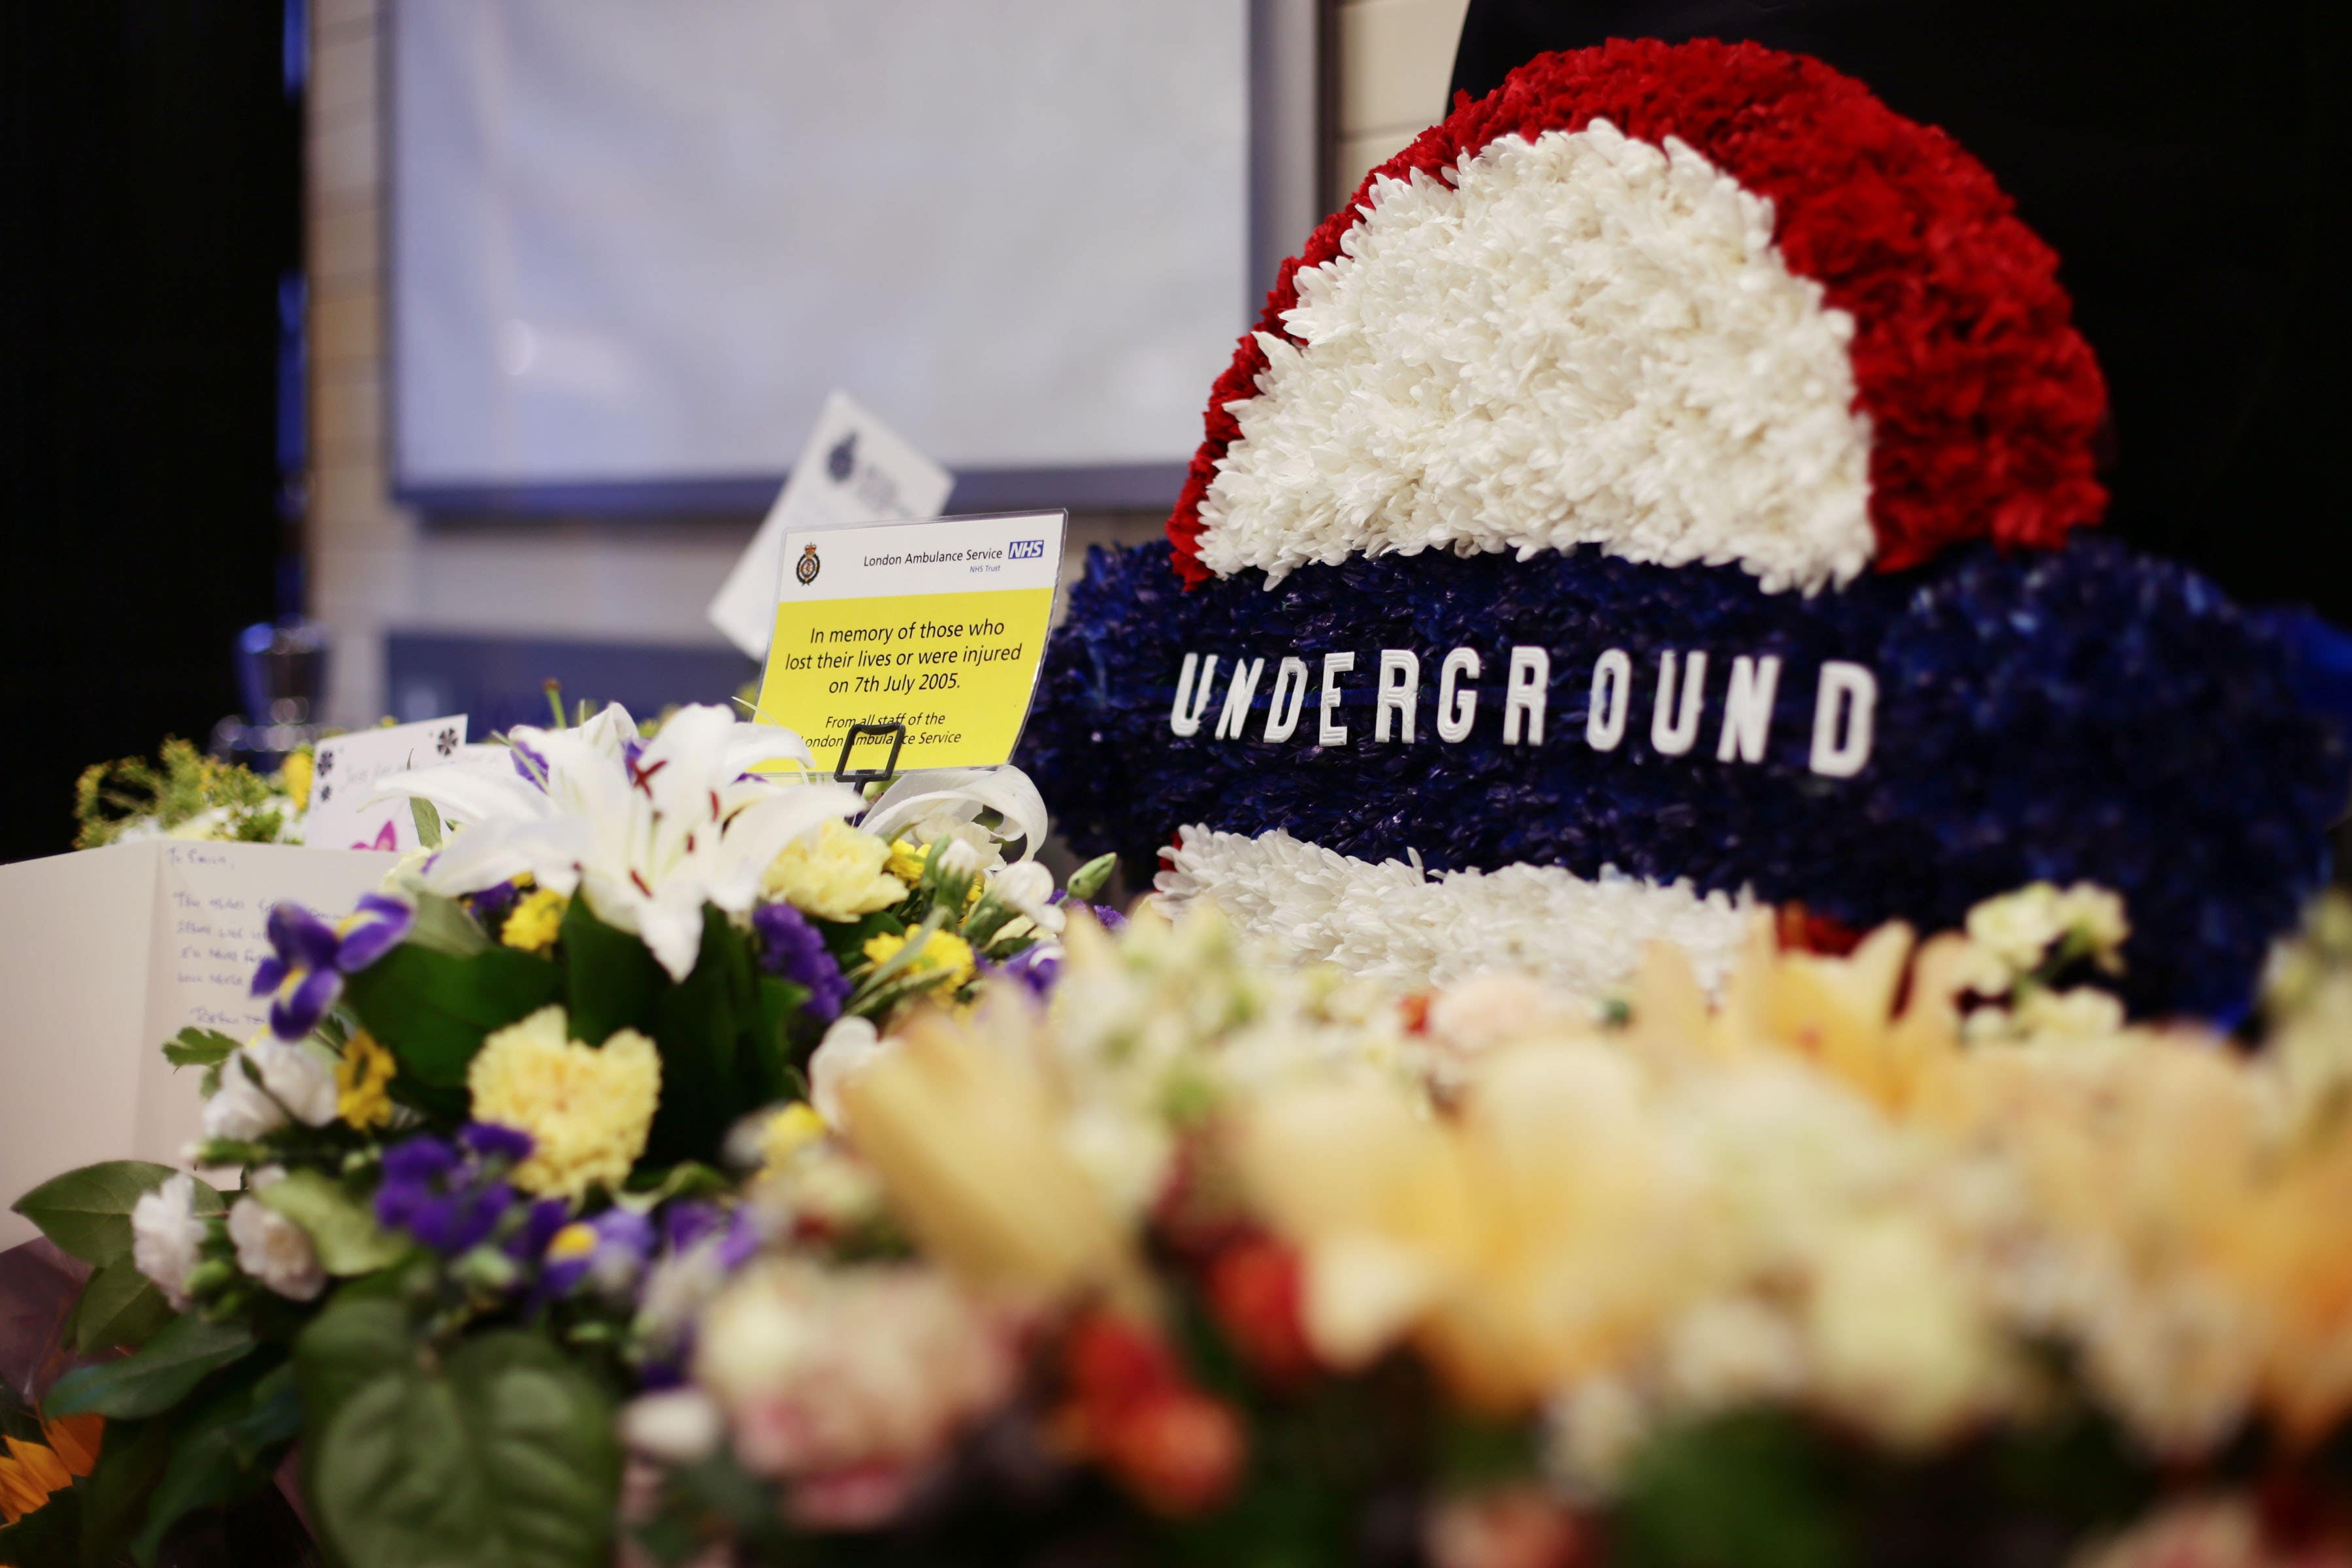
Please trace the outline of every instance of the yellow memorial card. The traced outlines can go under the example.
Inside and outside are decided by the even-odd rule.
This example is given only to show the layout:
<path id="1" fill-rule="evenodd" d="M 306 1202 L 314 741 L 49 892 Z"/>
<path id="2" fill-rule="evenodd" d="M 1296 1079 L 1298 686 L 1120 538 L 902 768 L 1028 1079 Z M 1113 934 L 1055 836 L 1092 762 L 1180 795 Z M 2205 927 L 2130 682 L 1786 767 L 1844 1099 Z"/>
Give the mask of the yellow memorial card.
<path id="1" fill-rule="evenodd" d="M 898 743 L 897 771 L 1009 763 L 1031 704 L 1059 576 L 1066 514 L 1055 511 L 800 531 L 786 534 L 774 626 L 758 702 L 758 718 L 802 733 L 825 773 L 835 771 L 854 726 L 879 727 L 859 731 L 847 767 L 854 772 L 879 771 Z"/>

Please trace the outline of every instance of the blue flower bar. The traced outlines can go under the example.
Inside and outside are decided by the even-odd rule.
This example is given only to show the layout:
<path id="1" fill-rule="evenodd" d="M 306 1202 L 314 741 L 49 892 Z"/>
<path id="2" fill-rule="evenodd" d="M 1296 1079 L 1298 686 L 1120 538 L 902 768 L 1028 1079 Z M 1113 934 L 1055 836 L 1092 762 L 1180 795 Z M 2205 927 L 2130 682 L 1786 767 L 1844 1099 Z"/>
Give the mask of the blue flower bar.
<path id="1" fill-rule="evenodd" d="M 1270 592 L 1256 571 L 1184 592 L 1161 545 L 1094 553 L 1052 645 L 1023 757 L 1082 852 L 1115 848 L 1139 868 L 1187 823 L 1254 835 L 1277 828 L 1362 860 L 1420 858 L 1433 870 L 1549 863 L 1590 879 L 1604 868 L 1805 905 L 1858 928 L 1899 916 L 1929 930 L 1956 926 L 1972 902 L 2035 879 L 2096 881 L 2123 894 L 2134 926 L 2125 991 L 2135 1010 L 2228 1015 L 2242 1006 L 2266 949 L 2325 876 L 2325 830 L 2347 800 L 2346 680 L 2311 617 L 2242 612 L 2195 574 L 2093 537 L 2060 550 L 2006 553 L 1975 545 L 1901 574 L 1867 574 L 1838 593 L 1765 595 L 1736 567 L 1655 568 L 1596 553 L 1360 558 L 1300 569 Z"/>

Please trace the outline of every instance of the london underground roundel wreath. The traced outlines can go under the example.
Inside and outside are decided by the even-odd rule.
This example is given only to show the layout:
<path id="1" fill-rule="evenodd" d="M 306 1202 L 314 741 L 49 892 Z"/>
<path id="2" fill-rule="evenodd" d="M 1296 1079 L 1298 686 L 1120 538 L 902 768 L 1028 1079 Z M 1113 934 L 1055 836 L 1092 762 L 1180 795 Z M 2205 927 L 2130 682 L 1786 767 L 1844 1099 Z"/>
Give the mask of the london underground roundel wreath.
<path id="1" fill-rule="evenodd" d="M 1163 897 L 1207 897 L 1296 952 L 1416 981 L 1517 962 L 1594 987 L 1620 978 L 1661 935 L 1720 973 L 1753 900 L 1797 900 L 1843 923 L 1955 922 L 1973 901 L 2032 879 L 2098 881 L 2124 894 L 2134 926 L 2126 994 L 2140 1008 L 2228 1011 L 2323 870 L 2324 830 L 2347 786 L 2343 687 L 2315 622 L 2239 611 L 2195 574 L 2085 535 L 2105 504 L 2093 458 L 2105 394 L 2048 250 L 1972 157 L 1817 61 L 1741 44 L 1623 42 L 1537 59 L 1377 169 L 1289 264 L 1210 398 L 1205 436 L 1162 547 L 1094 554 L 1049 656 L 1025 758 L 1080 844 L 1160 860 Z"/>

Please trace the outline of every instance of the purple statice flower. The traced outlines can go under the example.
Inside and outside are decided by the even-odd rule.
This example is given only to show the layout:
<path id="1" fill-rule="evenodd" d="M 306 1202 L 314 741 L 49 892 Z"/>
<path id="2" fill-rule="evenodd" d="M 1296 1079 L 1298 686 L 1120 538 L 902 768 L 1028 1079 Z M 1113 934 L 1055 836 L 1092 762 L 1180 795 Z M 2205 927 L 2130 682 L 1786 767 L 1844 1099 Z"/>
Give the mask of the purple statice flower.
<path id="1" fill-rule="evenodd" d="M 514 1189 L 499 1175 L 507 1167 L 504 1159 L 465 1158 L 450 1142 L 430 1134 L 422 1134 L 388 1148 L 383 1158 L 383 1179 L 373 1200 L 376 1218 L 386 1228 L 404 1230 L 431 1250 L 452 1258 L 488 1240 L 519 1202 Z M 493 1131 L 520 1138 L 527 1155 L 530 1140 L 505 1128 Z M 513 1145 L 501 1142 L 501 1151 Z"/>
<path id="2" fill-rule="evenodd" d="M 531 1135 L 521 1130 L 493 1122 L 469 1121 L 459 1131 L 459 1142 L 467 1152 L 481 1161 L 502 1160 L 509 1165 L 519 1164 L 530 1158 L 534 1146 Z"/>
<path id="3" fill-rule="evenodd" d="M 1113 906 L 1084 902 L 1083 906 L 1103 928 L 1106 931 L 1116 932 L 1124 929 L 1128 923 L 1127 917 Z M 1066 905 L 1074 902 L 1066 889 L 1057 889 L 1047 901 L 1052 904 Z"/>
<path id="4" fill-rule="evenodd" d="M 249 993 L 255 996 L 270 995 L 270 1030 L 279 1040 L 297 1041 L 310 1034 L 340 994 L 345 975 L 362 970 L 378 960 L 405 935 L 415 916 L 413 908 L 397 899 L 373 893 L 362 896 L 356 912 L 333 927 L 296 903 L 285 902 L 274 906 L 265 926 L 273 952 L 258 964 Z"/>
<path id="5" fill-rule="evenodd" d="M 655 1226 L 651 1217 L 617 1206 L 588 1221 L 572 1222 L 556 1232 L 544 1250 L 539 1293 L 542 1299 L 567 1295 L 585 1282 L 610 1295 L 627 1290 L 639 1277 L 655 1248 Z"/>
<path id="6" fill-rule="evenodd" d="M 498 882 L 469 896 L 474 913 L 486 930 L 495 932 L 520 898 L 523 890 L 516 880 Z"/>
<path id="7" fill-rule="evenodd" d="M 1058 945 L 1040 942 L 1000 963 L 987 963 L 985 968 L 1025 984 L 1034 994 L 1041 998 L 1048 995 L 1058 978 L 1063 954 Z"/>
<path id="8" fill-rule="evenodd" d="M 810 994 L 804 1009 L 818 1022 L 829 1024 L 837 1018 L 852 989 L 815 926 L 799 910 L 780 901 L 761 906 L 752 913 L 752 924 L 759 942 L 761 965 L 769 972 L 804 987 Z"/>
<path id="9" fill-rule="evenodd" d="M 519 1263 L 535 1263 L 543 1256 L 555 1237 L 571 1222 L 571 1205 L 562 1197 L 547 1197 L 531 1204 L 526 1211 L 522 1224 L 505 1243 L 506 1253 Z"/>

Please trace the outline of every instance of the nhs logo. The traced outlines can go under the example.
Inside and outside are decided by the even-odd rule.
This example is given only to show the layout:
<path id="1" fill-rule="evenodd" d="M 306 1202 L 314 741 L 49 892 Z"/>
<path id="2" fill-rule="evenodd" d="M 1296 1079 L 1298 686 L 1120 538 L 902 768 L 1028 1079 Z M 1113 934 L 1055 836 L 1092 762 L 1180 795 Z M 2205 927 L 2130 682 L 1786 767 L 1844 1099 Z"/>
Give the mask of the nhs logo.
<path id="1" fill-rule="evenodd" d="M 1045 553 L 1045 542 L 1041 539 L 1012 541 L 1009 546 L 1009 559 L 1015 561 L 1042 559 Z"/>

